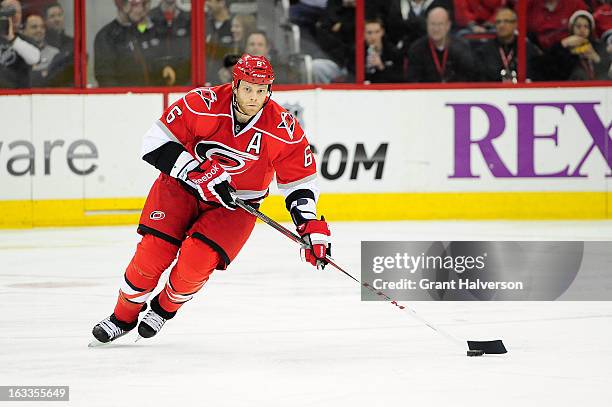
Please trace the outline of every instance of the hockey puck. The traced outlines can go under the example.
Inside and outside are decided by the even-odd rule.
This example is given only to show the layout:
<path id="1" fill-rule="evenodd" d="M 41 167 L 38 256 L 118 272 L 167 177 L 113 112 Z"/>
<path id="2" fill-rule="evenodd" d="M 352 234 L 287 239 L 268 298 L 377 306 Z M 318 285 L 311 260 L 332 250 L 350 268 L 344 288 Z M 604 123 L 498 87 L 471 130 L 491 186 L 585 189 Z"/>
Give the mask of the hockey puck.
<path id="1" fill-rule="evenodd" d="M 478 356 L 483 356 L 485 352 L 482 350 L 468 350 L 467 352 L 467 356 L 471 357 Z"/>

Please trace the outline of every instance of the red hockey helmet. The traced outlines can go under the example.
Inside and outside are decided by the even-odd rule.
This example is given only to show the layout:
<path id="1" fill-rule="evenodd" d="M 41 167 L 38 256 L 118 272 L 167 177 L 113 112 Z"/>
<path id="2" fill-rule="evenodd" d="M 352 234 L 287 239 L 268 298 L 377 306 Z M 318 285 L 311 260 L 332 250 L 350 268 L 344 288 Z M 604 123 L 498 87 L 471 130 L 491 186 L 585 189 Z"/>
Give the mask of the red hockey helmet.
<path id="1" fill-rule="evenodd" d="M 255 56 L 248 54 L 243 54 L 234 66 L 232 74 L 233 82 L 237 87 L 238 81 L 243 80 L 250 83 L 271 85 L 275 79 L 275 75 L 272 67 L 269 61 L 264 56 Z"/>

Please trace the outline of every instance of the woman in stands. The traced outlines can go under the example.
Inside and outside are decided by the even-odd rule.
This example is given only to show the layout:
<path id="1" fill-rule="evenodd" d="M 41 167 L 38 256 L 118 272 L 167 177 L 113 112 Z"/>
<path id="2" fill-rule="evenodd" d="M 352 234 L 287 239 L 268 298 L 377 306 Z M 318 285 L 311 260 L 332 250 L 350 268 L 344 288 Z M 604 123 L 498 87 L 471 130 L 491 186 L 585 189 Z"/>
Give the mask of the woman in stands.
<path id="1" fill-rule="evenodd" d="M 541 66 L 548 71 L 545 77 L 550 80 L 603 80 L 608 79 L 608 70 L 610 66 L 610 60 L 608 54 L 594 37 L 595 23 L 592 15 L 588 11 L 581 10 L 575 12 L 569 19 L 569 35 L 549 49 L 544 57 L 545 61 Z"/>

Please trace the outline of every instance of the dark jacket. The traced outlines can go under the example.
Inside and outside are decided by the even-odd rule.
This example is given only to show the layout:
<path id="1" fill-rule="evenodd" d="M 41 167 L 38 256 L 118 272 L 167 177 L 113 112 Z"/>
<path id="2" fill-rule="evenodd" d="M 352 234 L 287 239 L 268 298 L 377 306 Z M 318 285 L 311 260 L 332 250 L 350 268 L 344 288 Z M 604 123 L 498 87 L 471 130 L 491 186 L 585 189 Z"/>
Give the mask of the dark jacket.
<path id="1" fill-rule="evenodd" d="M 355 69 L 355 7 L 342 7 L 342 0 L 329 0 L 327 5 L 326 12 L 322 20 L 318 26 L 317 35 L 317 40 L 325 54 L 324 57 L 331 59 L 341 68 L 347 68 L 349 72 L 354 73 Z M 333 33 L 332 28 L 336 23 L 341 23 L 341 27 L 339 31 Z"/>
<path id="2" fill-rule="evenodd" d="M 172 67 L 175 71 L 176 75 L 176 79 L 175 86 L 182 86 L 191 84 L 191 17 L 189 13 L 179 10 L 172 20 L 168 20 L 159 6 L 154 8 L 150 11 L 149 16 L 153 23 L 156 30 L 163 39 L 162 44 L 165 64 Z"/>
<path id="3" fill-rule="evenodd" d="M 453 0 L 441 0 L 425 1 L 429 3 L 425 10 L 418 15 L 414 11 L 411 7 L 406 20 L 403 17 L 401 11 L 401 0 L 389 0 L 387 7 L 388 11 L 384 18 L 386 34 L 389 40 L 404 50 L 408 50 L 413 42 L 426 35 L 426 16 L 429 10 L 438 7 L 442 7 L 449 10 L 451 21 L 453 21 Z"/>
<path id="4" fill-rule="evenodd" d="M 546 51 L 542 58 L 541 65 L 547 80 L 556 80 L 560 81 L 571 80 L 581 81 L 582 80 L 608 80 L 608 70 L 610 66 L 610 58 L 603 45 L 591 40 L 591 44 L 601 59 L 598 64 L 591 63 L 577 55 L 572 53 L 569 48 L 565 48 L 559 43 L 554 45 Z"/>
<path id="5" fill-rule="evenodd" d="M 48 30 L 45 39 L 48 44 L 59 49 L 60 53 L 54 59 L 51 65 L 45 86 L 52 87 L 71 87 L 74 83 L 74 39 L 63 32 L 58 33 Z"/>
<path id="6" fill-rule="evenodd" d="M 226 20 L 217 29 L 213 17 L 209 16 L 206 21 L 206 81 L 212 83 L 219 83 L 220 81 L 218 74 L 219 69 L 223 67 L 223 62 L 226 55 L 235 53 L 234 41 L 231 32 L 231 19 Z"/>
<path id="7" fill-rule="evenodd" d="M 58 49 L 62 52 L 74 52 L 74 40 L 71 36 L 66 35 L 64 31 L 58 33 L 50 30 L 47 30 L 45 38 L 46 43 Z"/>
<path id="8" fill-rule="evenodd" d="M 463 40 L 456 38 L 451 38 L 448 47 L 447 60 L 442 75 L 438 72 L 429 44 L 429 37 L 425 36 L 414 42 L 409 51 L 408 56 L 408 82 L 459 82 L 472 81 L 475 77 L 475 69 L 469 45 Z M 442 65 L 444 52 L 434 48 L 437 54 L 440 65 Z"/>
<path id="9" fill-rule="evenodd" d="M 368 49 L 367 45 L 364 53 L 365 57 L 365 64 L 366 68 L 365 73 L 365 79 L 373 83 L 392 83 L 403 82 L 403 56 L 401 52 L 395 48 L 393 44 L 383 39 L 383 47 L 381 57 L 382 62 L 385 66 L 385 70 L 379 70 L 374 67 L 368 69 L 367 65 Z"/>
<path id="10" fill-rule="evenodd" d="M 488 41 L 479 47 L 475 52 L 479 77 L 480 81 L 494 82 L 498 82 L 502 81 L 501 71 L 505 68 L 500 51 L 500 47 L 508 59 L 508 68 L 518 74 L 518 57 L 517 40 L 516 36 L 511 44 L 503 44 L 499 42 L 497 38 Z M 527 65 L 527 78 L 535 81 L 540 79 L 538 68 L 538 59 L 541 54 L 540 50 L 527 39 L 526 47 Z"/>
<path id="11" fill-rule="evenodd" d="M 30 77 L 31 73 L 31 68 L 19 54 L 13 49 L 12 44 L 7 41 L 2 37 L 0 37 L 0 88 L 26 88 L 30 87 L 31 83 Z M 33 43 L 28 38 L 20 34 L 17 34 L 21 39 Z"/>
<path id="12" fill-rule="evenodd" d="M 94 55 L 95 59 L 94 70 L 99 86 L 105 87 L 120 86 L 164 86 L 165 82 L 162 73 L 163 67 L 167 65 L 166 55 L 162 42 L 163 38 L 157 31 L 152 24 L 141 34 L 134 25 L 124 25 L 115 20 L 102 28 L 96 35 L 94 43 Z"/>

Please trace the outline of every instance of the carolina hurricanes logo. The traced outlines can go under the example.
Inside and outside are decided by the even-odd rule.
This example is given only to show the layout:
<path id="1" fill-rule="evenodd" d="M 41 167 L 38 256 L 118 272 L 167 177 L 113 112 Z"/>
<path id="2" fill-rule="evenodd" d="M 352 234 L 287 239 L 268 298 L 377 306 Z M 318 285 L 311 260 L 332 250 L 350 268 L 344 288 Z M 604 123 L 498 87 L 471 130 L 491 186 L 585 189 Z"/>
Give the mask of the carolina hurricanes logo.
<path id="1" fill-rule="evenodd" d="M 152 212 L 151 211 L 150 218 L 152 220 L 161 220 L 165 218 L 165 213 L 162 211 L 157 210 Z"/>
<path id="2" fill-rule="evenodd" d="M 247 170 L 250 163 L 258 160 L 258 156 L 237 150 L 215 141 L 200 141 L 195 148 L 195 154 L 202 160 L 209 159 L 213 159 L 220 164 L 223 169 L 231 175 L 240 174 Z"/>
<path id="3" fill-rule="evenodd" d="M 217 101 L 217 96 L 215 92 L 210 88 L 199 88 L 189 92 L 199 95 L 202 101 L 206 106 L 209 111 L 213 103 Z M 199 109 L 193 109 L 187 102 L 187 98 L 185 98 L 185 102 L 187 106 L 192 112 L 199 113 L 204 113 L 197 110 Z"/>
<path id="4" fill-rule="evenodd" d="M 293 135 L 295 127 L 295 120 L 294 116 L 290 113 L 285 111 L 286 112 L 281 112 L 281 123 L 279 124 L 277 128 L 282 129 L 284 128 L 287 132 L 290 138 L 293 139 Z"/>

